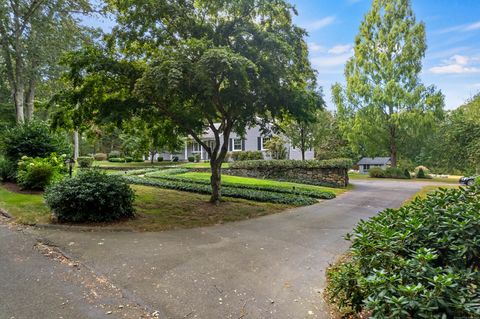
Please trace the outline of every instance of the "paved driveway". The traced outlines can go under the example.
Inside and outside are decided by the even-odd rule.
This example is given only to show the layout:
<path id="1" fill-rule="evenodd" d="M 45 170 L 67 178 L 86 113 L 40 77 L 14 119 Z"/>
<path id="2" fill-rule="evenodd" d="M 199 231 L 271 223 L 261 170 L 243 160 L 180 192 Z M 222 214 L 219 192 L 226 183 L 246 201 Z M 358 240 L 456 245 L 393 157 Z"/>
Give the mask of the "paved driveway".
<path id="1" fill-rule="evenodd" d="M 398 206 L 424 185 L 416 182 L 376 181 L 355 181 L 355 189 L 330 201 L 252 220 L 204 228 L 153 233 L 117 232 L 69 232 L 61 230 L 43 230 L 35 231 L 37 235 L 46 238 L 108 278 L 142 304 L 159 311 L 162 318 L 277 318 L 329 318 L 320 294 L 325 283 L 324 273 L 327 266 L 349 247 L 343 237 L 361 219 L 368 218 L 384 208 Z"/>

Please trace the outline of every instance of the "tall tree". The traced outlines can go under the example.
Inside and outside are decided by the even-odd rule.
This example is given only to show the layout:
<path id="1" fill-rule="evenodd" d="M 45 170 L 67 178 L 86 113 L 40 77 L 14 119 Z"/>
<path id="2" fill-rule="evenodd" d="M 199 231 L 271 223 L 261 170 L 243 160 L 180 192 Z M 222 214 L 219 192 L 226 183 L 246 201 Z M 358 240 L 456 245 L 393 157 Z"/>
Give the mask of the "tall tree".
<path id="1" fill-rule="evenodd" d="M 354 55 L 347 63 L 345 68 L 346 88 L 342 88 L 339 84 L 335 84 L 332 89 L 334 101 L 337 107 L 341 126 L 350 142 L 363 148 L 371 155 L 390 154 L 392 161 L 392 165 L 396 167 L 399 154 L 407 147 L 412 139 L 427 132 L 436 117 L 441 115 L 443 107 L 443 95 L 432 86 L 427 88 L 420 82 L 419 77 L 426 48 L 424 24 L 416 21 L 409 0 L 373 0 L 371 8 L 362 22 L 355 40 Z"/>
<path id="2" fill-rule="evenodd" d="M 314 84 L 314 73 L 309 63 L 304 30 L 294 25 L 292 19 L 295 9 L 284 0 L 252 0 L 224 1 L 220 0 L 154 1 L 141 2 L 135 0 L 109 1 L 111 12 L 116 16 L 118 24 L 109 40 L 110 48 L 114 50 L 112 57 L 117 57 L 124 64 L 136 65 L 141 74 L 140 79 L 135 79 L 136 73 L 132 76 L 135 88 L 133 96 L 139 100 L 134 103 L 128 103 L 129 110 L 154 109 L 158 117 L 149 120 L 167 119 L 176 125 L 180 132 L 191 136 L 209 153 L 211 172 L 212 202 L 218 203 L 221 197 L 221 165 L 228 150 L 228 143 L 231 132 L 242 134 L 249 125 L 257 124 L 260 118 L 265 120 L 287 114 L 294 116 L 302 116 L 308 111 L 294 102 L 295 92 Z M 83 87 L 85 77 L 94 78 L 99 70 L 84 64 L 81 68 L 71 67 Z M 119 92 L 104 96 L 94 104 L 101 109 L 102 103 L 112 105 L 112 97 L 119 97 Z M 204 143 L 200 136 L 209 128 L 214 136 L 214 145 Z M 109 71 L 100 73 L 113 77 L 121 69 L 112 67 L 119 64 L 110 63 Z M 99 95 L 95 92 L 83 101 Z"/>
<path id="3" fill-rule="evenodd" d="M 17 122 L 21 123 L 26 119 L 32 118 L 37 85 L 39 80 L 44 80 L 50 77 L 55 69 L 62 51 L 73 48 L 81 29 L 73 13 L 86 12 L 90 10 L 89 0 L 5 0 L 0 3 L 0 51 L 5 68 L 6 76 L 15 108 Z"/>

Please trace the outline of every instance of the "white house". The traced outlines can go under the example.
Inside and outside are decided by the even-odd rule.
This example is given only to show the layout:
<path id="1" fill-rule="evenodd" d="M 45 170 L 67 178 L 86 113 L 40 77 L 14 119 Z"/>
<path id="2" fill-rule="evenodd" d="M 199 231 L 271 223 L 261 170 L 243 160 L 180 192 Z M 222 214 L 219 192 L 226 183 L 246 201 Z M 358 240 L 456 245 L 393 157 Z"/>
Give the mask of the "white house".
<path id="1" fill-rule="evenodd" d="M 259 125 L 246 129 L 246 133 L 243 138 L 235 133 L 231 132 L 228 148 L 229 152 L 252 151 L 261 151 L 266 159 L 270 159 L 268 152 L 265 147 L 265 142 L 269 139 L 271 135 L 266 135 L 262 134 Z M 185 142 L 184 149 L 174 153 L 162 152 L 156 155 L 155 158 L 162 157 L 166 160 L 171 160 L 174 156 L 178 157 L 179 161 L 186 161 L 190 155 L 191 156 L 200 155 L 200 160 L 208 160 L 209 156 L 203 147 L 191 137 L 188 137 Z M 288 139 L 284 137 L 287 142 L 285 146 L 287 150 L 287 159 L 301 160 L 301 149 L 293 147 Z M 213 132 L 209 129 L 202 137 L 202 141 L 208 145 L 215 145 Z M 314 159 L 314 153 L 313 149 L 305 150 L 305 159 L 308 160 Z"/>
<path id="2" fill-rule="evenodd" d="M 377 157 L 371 158 L 363 157 L 357 164 L 359 167 L 359 172 L 363 174 L 367 174 L 369 169 L 373 167 L 378 167 L 382 169 L 386 169 L 387 167 L 391 165 L 391 158 L 389 157 Z"/>

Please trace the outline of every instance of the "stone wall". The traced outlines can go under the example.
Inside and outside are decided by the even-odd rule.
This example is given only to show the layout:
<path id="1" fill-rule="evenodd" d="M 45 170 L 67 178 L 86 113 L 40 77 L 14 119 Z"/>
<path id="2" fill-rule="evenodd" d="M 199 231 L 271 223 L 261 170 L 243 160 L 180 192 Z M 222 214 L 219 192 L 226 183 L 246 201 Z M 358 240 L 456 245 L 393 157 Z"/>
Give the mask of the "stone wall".
<path id="1" fill-rule="evenodd" d="M 272 169 L 260 168 L 254 169 L 232 168 L 224 168 L 222 170 L 223 174 L 230 175 L 256 178 L 288 181 L 309 184 L 337 187 L 347 187 L 349 182 L 348 173 L 348 169 L 344 168 L 296 168 Z M 193 168 L 192 171 L 210 172 L 210 168 Z"/>

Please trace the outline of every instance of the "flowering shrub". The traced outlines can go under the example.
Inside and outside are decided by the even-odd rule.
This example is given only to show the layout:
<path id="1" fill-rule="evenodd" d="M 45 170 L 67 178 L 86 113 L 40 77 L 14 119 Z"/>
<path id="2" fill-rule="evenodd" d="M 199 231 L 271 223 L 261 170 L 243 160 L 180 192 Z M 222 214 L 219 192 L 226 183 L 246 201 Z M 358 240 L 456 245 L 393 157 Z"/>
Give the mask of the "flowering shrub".
<path id="1" fill-rule="evenodd" d="M 17 182 L 22 189 L 35 190 L 42 190 L 54 181 L 59 180 L 66 171 L 65 161 L 66 155 L 58 156 L 53 152 L 48 158 L 34 158 L 23 156 L 18 163 Z"/>

